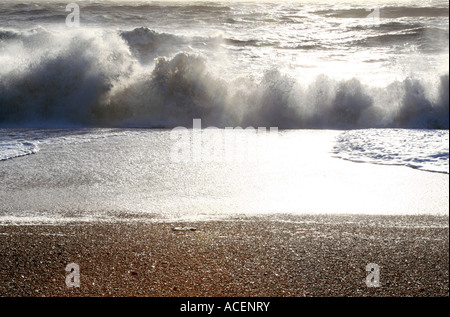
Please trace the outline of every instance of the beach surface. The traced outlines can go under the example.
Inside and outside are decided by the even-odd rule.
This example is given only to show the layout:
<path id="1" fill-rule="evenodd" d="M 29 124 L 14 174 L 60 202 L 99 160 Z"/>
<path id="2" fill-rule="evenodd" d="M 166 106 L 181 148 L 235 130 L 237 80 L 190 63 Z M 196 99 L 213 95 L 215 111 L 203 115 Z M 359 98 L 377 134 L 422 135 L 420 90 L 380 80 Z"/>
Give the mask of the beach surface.
<path id="1" fill-rule="evenodd" d="M 1 225 L 0 231 L 0 296 L 90 296 L 209 297 L 250 296 L 289 297 L 318 296 L 449 296 L 449 238 L 448 216 L 303 215 L 273 215 L 263 217 L 233 218 L 214 221 L 190 222 L 157 222 L 77 223 L 50 225 Z M 80 287 L 67 287 L 65 267 L 70 263 L 77 263 L 80 269 Z M 371 263 L 379 266 L 379 287 L 368 287 L 366 266 Z"/>

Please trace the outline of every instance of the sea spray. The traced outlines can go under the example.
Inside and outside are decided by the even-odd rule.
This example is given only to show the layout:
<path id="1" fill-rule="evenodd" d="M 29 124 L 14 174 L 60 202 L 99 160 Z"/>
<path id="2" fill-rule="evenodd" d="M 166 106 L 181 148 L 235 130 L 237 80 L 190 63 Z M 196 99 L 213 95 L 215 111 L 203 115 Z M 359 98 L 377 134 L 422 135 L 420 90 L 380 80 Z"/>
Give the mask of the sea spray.
<path id="1" fill-rule="evenodd" d="M 332 128 L 345 129 L 383 127 L 412 128 L 448 128 L 448 74 L 441 75 L 437 96 L 429 93 L 427 83 L 419 79 L 409 78 L 387 84 L 383 93 L 395 98 L 391 104 L 384 104 L 376 98 L 383 98 L 378 87 L 371 87 L 356 78 L 345 80 L 333 79 L 326 75 L 318 75 L 315 80 L 297 78 L 273 69 L 267 70 L 261 80 L 243 80 L 216 77 L 209 69 L 208 59 L 198 54 L 182 52 L 170 57 L 158 57 L 151 66 L 143 66 L 131 52 L 126 41 L 118 34 L 97 31 L 89 34 L 74 33 L 73 37 L 65 41 L 65 46 L 49 55 L 46 45 L 41 52 L 33 52 L 34 61 L 25 61 L 30 66 L 20 65 L 15 69 L 0 75 L 0 127 L 59 127 L 63 126 L 118 127 L 162 127 L 189 126 L 193 118 L 200 118 L 208 124 L 219 127 L 232 126 L 276 126 L 280 128 Z M 57 40 L 57 36 L 46 34 L 47 45 Z M 31 54 L 31 49 L 25 43 L 21 54 Z"/>

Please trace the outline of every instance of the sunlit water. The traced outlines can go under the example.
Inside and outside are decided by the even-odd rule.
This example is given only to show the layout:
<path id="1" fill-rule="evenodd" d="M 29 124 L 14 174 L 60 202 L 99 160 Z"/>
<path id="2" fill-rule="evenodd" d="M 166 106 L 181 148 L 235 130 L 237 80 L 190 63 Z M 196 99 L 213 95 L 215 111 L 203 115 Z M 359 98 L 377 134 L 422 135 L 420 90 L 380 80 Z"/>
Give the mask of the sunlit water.
<path id="1" fill-rule="evenodd" d="M 423 137 L 418 139 L 420 131 L 412 130 L 399 131 L 393 130 L 379 131 L 363 130 L 358 133 L 365 140 L 357 150 L 349 152 L 346 146 L 356 147 L 352 131 L 346 132 L 326 130 L 285 130 L 276 134 L 235 131 L 226 139 L 224 130 L 212 131 L 203 130 L 196 135 L 190 129 L 183 137 L 168 130 L 143 130 L 95 129 L 46 131 L 36 130 L 1 130 L 1 138 L 34 144 L 40 150 L 36 153 L 0 162 L 0 221 L 7 223 L 64 222 L 68 221 L 195 220 L 282 213 L 295 214 L 448 214 L 448 151 L 437 159 L 433 153 L 444 153 L 449 133 L 422 131 Z M 425 170 L 435 170 L 441 173 L 417 170 L 409 167 L 411 150 L 406 139 L 416 142 L 420 141 L 423 149 L 431 146 L 435 151 L 429 151 L 428 159 L 424 149 L 418 156 Z M 389 153 L 397 152 L 398 156 L 393 160 L 375 145 L 386 139 L 390 140 Z M 388 166 L 352 162 L 334 157 L 340 155 L 347 159 L 388 164 L 399 164 L 404 166 Z M 365 156 L 362 147 L 366 147 L 368 153 L 379 151 L 375 158 Z M 194 143 L 200 138 L 201 146 L 196 149 Z"/>
<path id="2" fill-rule="evenodd" d="M 334 148 L 335 156 L 357 162 L 364 162 L 393 165 L 401 165 L 428 171 L 435 172 L 449 173 L 449 135 L 448 130 L 441 131 L 431 130 L 413 130 L 397 129 L 393 130 L 385 129 L 373 129 L 369 130 L 354 130 L 343 133 L 338 137 L 338 141 Z"/>

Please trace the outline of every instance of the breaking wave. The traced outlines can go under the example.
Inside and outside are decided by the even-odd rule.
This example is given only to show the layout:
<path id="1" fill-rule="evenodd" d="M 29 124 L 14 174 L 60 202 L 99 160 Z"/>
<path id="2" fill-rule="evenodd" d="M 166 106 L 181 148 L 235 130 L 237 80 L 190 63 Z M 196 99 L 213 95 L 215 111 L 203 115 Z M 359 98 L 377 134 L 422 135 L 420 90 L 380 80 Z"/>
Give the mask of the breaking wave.
<path id="1" fill-rule="evenodd" d="M 230 126 L 276 126 L 280 128 L 322 128 L 345 129 L 370 128 L 449 128 L 449 74 L 444 74 L 437 78 L 435 83 L 412 77 L 390 83 L 382 88 L 368 86 L 358 79 L 338 80 L 323 74 L 313 79 L 284 73 L 278 69 L 268 69 L 259 80 L 246 77 L 224 78 L 211 71 L 214 61 L 205 56 L 187 51 L 186 46 L 192 45 L 192 39 L 142 28 L 126 31 L 107 32 L 100 30 L 81 31 L 68 36 L 41 28 L 28 31 L 0 30 L 0 58 L 2 65 L 0 72 L 0 127 L 158 127 L 191 126 L 193 118 L 201 118 L 205 124 L 221 127 Z M 211 42 L 218 42 L 221 38 L 213 38 Z M 224 44 L 230 43 L 230 39 L 223 39 Z"/>
<path id="2" fill-rule="evenodd" d="M 356 41 L 357 45 L 363 47 L 373 47 L 399 45 L 407 45 L 412 42 L 418 43 L 418 48 L 425 50 L 434 50 L 438 51 L 448 47 L 449 43 L 449 34 L 448 29 L 446 30 L 440 28 L 426 27 L 418 27 L 414 28 L 398 31 L 394 31 L 369 37 Z M 355 45 L 354 41 L 351 45 Z"/>
<path id="3" fill-rule="evenodd" d="M 379 8 L 381 18 L 388 18 L 421 17 L 449 17 L 449 9 L 445 7 L 415 7 L 393 6 L 385 6 Z M 369 6 L 366 8 L 330 9 L 324 10 L 319 10 L 315 11 L 315 14 L 321 15 L 329 17 L 344 18 L 365 18 L 370 12 Z"/>

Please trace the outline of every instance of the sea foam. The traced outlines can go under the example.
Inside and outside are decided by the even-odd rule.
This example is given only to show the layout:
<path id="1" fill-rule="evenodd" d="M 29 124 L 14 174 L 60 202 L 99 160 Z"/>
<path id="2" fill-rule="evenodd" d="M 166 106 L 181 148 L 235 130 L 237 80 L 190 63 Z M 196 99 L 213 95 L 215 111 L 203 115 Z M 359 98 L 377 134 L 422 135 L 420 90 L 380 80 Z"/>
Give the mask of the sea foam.
<path id="1" fill-rule="evenodd" d="M 368 128 L 426 128 L 449 129 L 449 73 L 437 75 L 433 80 L 412 75 L 386 83 L 385 87 L 373 86 L 357 77 L 346 79 L 333 78 L 327 74 L 319 74 L 312 78 L 274 68 L 267 69 L 253 78 L 242 76 L 221 76 L 214 71 L 217 61 L 198 51 L 189 51 L 189 42 L 209 42 L 213 46 L 229 40 L 218 38 L 189 38 L 142 28 L 127 30 L 87 29 L 60 32 L 40 27 L 30 30 L 20 31 L 2 30 L 0 38 L 2 68 L 0 72 L 0 127 L 162 127 L 189 126 L 193 118 L 201 118 L 205 124 L 219 127 L 232 126 L 275 126 L 281 128 L 322 128 L 345 129 Z"/>

